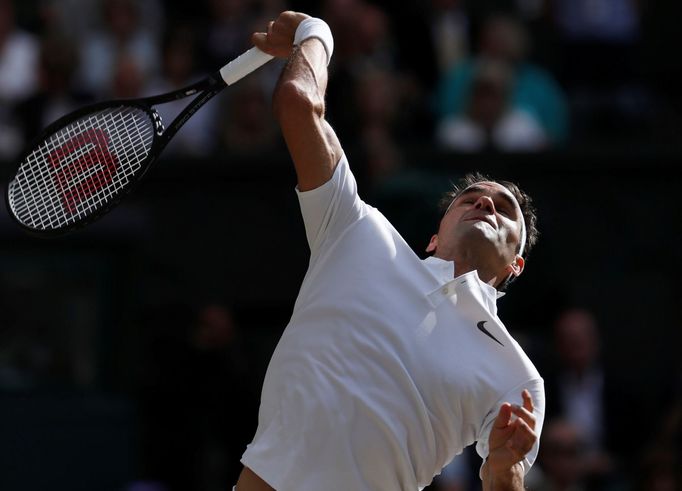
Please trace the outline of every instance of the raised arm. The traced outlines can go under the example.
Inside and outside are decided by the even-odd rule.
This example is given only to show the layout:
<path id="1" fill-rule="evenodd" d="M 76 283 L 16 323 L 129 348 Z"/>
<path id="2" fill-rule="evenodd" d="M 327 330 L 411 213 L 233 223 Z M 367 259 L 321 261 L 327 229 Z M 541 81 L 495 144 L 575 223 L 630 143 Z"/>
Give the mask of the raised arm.
<path id="1" fill-rule="evenodd" d="M 338 162 L 342 156 L 342 148 L 332 128 L 324 118 L 325 112 L 325 103 L 324 99 L 327 83 L 327 73 L 328 55 L 324 44 L 316 37 L 311 37 L 302 41 L 299 46 L 293 46 L 295 33 L 301 22 L 309 18 L 306 14 L 288 11 L 280 14 L 276 20 L 269 22 L 267 33 L 255 33 L 252 38 L 255 45 L 265 52 L 274 56 L 287 59 L 273 96 L 273 108 L 275 116 L 278 120 L 296 170 L 299 191 L 307 191 L 318 187 L 330 179 Z"/>

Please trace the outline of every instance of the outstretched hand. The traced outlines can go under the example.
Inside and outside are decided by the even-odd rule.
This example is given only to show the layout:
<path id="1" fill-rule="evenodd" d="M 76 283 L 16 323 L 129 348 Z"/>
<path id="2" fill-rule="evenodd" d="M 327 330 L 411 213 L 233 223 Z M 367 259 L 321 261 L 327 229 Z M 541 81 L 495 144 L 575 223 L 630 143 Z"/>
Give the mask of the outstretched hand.
<path id="1" fill-rule="evenodd" d="M 295 32 L 299 24 L 309 16 L 302 13 L 290 11 L 285 11 L 280 14 L 276 20 L 268 22 L 267 32 L 257 32 L 252 35 L 252 41 L 254 45 L 266 53 L 279 58 L 288 58 L 292 51 Z"/>
<path id="2" fill-rule="evenodd" d="M 532 412 L 534 408 L 532 398 L 528 390 L 524 390 L 522 394 L 523 402 L 522 406 L 505 403 L 501 406 L 498 415 L 495 420 L 489 436 L 489 454 L 487 460 L 488 470 L 494 474 L 507 472 L 524 459 L 525 455 L 530 451 L 537 440 L 537 436 L 535 432 L 536 419 Z"/>

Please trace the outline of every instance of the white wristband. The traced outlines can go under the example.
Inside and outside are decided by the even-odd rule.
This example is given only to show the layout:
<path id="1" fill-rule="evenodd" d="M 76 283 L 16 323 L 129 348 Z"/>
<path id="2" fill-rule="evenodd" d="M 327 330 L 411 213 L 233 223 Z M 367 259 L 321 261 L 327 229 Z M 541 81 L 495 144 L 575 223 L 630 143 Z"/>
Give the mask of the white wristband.
<path id="1" fill-rule="evenodd" d="M 329 63 L 332 56 L 334 45 L 333 37 L 330 29 L 327 23 L 321 19 L 313 17 L 311 17 L 304 20 L 298 25 L 294 38 L 294 45 L 299 45 L 304 41 L 312 37 L 319 39 L 322 43 L 325 49 L 327 56 L 327 66 Z"/>

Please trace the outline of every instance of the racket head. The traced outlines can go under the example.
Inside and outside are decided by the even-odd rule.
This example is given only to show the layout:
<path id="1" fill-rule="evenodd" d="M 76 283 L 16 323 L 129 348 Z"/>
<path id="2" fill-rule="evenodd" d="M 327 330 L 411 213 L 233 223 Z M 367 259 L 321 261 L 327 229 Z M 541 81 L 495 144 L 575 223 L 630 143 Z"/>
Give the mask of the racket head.
<path id="1" fill-rule="evenodd" d="M 161 119 L 152 107 L 140 101 L 110 101 L 89 106 L 65 116 L 49 126 L 35 139 L 22 156 L 15 174 L 6 187 L 7 208 L 15 221 L 30 234 L 46 237 L 57 236 L 82 227 L 105 214 L 133 189 L 150 167 L 163 147 L 162 139 L 163 127 Z"/>

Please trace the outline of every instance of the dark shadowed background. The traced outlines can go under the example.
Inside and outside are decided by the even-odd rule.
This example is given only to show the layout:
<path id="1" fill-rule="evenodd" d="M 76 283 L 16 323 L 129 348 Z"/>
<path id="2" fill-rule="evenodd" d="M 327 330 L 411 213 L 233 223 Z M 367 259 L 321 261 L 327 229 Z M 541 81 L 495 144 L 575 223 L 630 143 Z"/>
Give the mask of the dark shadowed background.
<path id="1" fill-rule="evenodd" d="M 541 235 L 522 276 L 499 302 L 501 318 L 537 364 L 547 381 L 548 411 L 540 456 L 527 481 L 529 489 L 680 489 L 681 368 L 679 290 L 682 235 L 682 59 L 679 55 L 680 7 L 675 1 L 599 0 L 434 0 L 430 2 L 235 0 L 163 1 L 157 0 L 0 0 L 0 167 L 3 193 L 24 146 L 49 122 L 89 101 L 154 94 L 188 84 L 249 47 L 248 35 L 290 7 L 323 17 L 332 27 L 337 47 L 330 69 L 327 116 L 339 134 L 365 200 L 382 210 L 420 256 L 439 222 L 438 201 L 451 182 L 472 169 L 520 184 L 536 201 Z M 255 431 L 260 387 L 270 355 L 288 320 L 307 265 L 308 251 L 295 193 L 293 168 L 270 111 L 270 98 L 282 62 L 274 62 L 225 91 L 188 123 L 141 186 L 110 214 L 88 228 L 59 239 L 41 240 L 28 236 L 0 209 L 0 489 L 10 491 L 74 490 L 157 491 L 230 489 L 241 467 L 238 459 Z M 447 491 L 478 489 L 477 457 L 469 451 L 445 470 L 430 489 Z M 178 108 L 169 108 L 161 116 L 171 118 Z"/>

